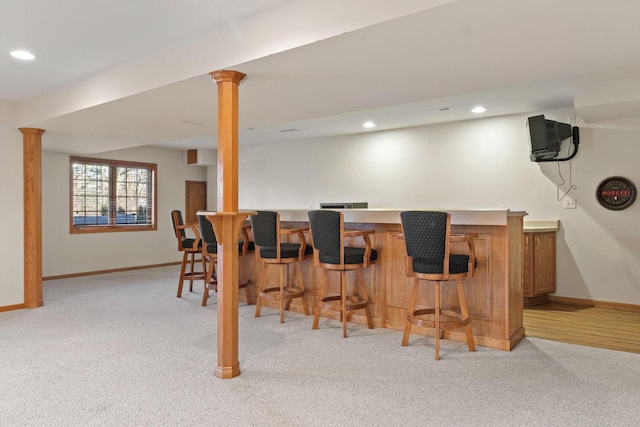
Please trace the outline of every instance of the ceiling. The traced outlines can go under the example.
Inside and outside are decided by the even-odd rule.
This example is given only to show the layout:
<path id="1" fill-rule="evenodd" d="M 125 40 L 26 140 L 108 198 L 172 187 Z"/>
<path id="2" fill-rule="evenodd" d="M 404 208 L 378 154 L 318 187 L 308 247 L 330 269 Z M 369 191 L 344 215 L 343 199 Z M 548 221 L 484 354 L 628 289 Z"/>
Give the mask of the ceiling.
<path id="1" fill-rule="evenodd" d="M 293 141 L 500 115 L 573 107 L 587 122 L 640 128 L 640 49 L 640 3 L 635 0 L 412 0 L 372 0 L 294 0 L 186 0 L 179 2 L 151 0 L 101 2 L 36 0 L 28 2 L 10 1 L 13 13 L 0 15 L 0 52 L 26 47 L 38 57 L 30 63 L 19 62 L 5 54 L 0 55 L 0 103 L 10 106 L 12 125 L 44 128 L 43 149 L 83 155 L 139 145 L 154 145 L 178 149 L 215 148 L 217 89 L 207 73 L 218 69 L 233 69 L 248 74 L 240 89 L 240 145 Z M 483 115 L 474 115 L 469 110 L 480 103 L 488 109 Z M 367 119 L 378 125 L 371 131 L 361 126 Z"/>

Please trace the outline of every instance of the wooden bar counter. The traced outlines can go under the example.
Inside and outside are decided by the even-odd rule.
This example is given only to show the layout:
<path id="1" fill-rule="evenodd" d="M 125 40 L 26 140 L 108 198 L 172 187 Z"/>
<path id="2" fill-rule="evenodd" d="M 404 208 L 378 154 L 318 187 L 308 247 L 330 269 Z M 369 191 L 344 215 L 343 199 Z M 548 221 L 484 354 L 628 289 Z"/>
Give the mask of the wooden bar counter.
<path id="1" fill-rule="evenodd" d="M 493 210 L 461 210 L 427 209 L 445 211 L 452 215 L 452 234 L 478 233 L 475 246 L 478 265 L 473 278 L 464 280 L 465 289 L 475 341 L 477 345 L 503 350 L 510 350 L 524 337 L 523 316 L 523 218 L 526 212 L 514 212 L 507 209 Z M 375 327 L 381 327 L 402 331 L 404 326 L 412 281 L 405 273 L 405 242 L 397 237 L 401 233 L 400 210 L 374 209 L 344 209 L 345 228 L 362 230 L 374 229 L 376 233 L 374 242 L 378 251 L 378 262 L 364 271 L 371 301 Z M 302 266 L 309 306 L 315 306 L 320 274 L 313 266 L 312 259 L 306 259 Z M 283 227 L 296 227 L 308 225 L 307 210 L 279 210 Z M 417 305 L 432 305 L 433 289 L 425 286 L 420 289 Z M 443 305 L 457 306 L 454 288 L 445 286 L 442 293 Z M 444 338 L 465 342 L 465 336 L 463 331 L 444 331 Z M 339 274 L 329 274 L 329 292 L 337 292 L 339 284 Z M 260 270 L 254 257 L 250 270 L 252 283 L 256 283 Z M 349 315 L 349 321 L 366 324 L 365 313 Z M 434 332 L 415 326 L 413 332 L 430 335 Z M 291 310 L 302 312 L 302 305 L 294 301 L 291 305 Z M 353 287 L 356 275 L 347 274 L 348 286 Z M 466 245 L 452 248 L 454 252 L 465 253 Z M 268 279 L 272 283 L 277 283 L 278 277 L 274 274 Z M 352 243 L 356 245 L 363 243 L 356 240 Z M 307 241 L 312 244 L 309 232 Z M 398 334 L 398 346 L 402 339 Z"/>

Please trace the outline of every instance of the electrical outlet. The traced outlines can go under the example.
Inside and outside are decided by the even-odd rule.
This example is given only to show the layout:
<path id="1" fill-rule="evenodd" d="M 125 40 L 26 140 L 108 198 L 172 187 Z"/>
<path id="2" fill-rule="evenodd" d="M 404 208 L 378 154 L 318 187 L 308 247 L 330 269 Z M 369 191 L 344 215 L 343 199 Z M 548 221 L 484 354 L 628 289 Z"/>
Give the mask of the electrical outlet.
<path id="1" fill-rule="evenodd" d="M 567 209 L 576 209 L 576 200 L 572 198 L 568 197 L 565 197 L 564 200 L 564 208 Z"/>

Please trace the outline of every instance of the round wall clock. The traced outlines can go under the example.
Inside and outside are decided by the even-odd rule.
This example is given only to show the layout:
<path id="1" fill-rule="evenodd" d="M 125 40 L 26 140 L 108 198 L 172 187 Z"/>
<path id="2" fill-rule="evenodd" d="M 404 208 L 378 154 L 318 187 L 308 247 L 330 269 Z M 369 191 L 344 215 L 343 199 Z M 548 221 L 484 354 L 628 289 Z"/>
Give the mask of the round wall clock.
<path id="1" fill-rule="evenodd" d="M 611 210 L 622 210 L 627 208 L 633 204 L 636 198 L 637 191 L 635 185 L 629 179 L 619 176 L 615 176 L 604 179 L 598 186 L 596 192 L 596 197 L 599 203 L 604 207 Z"/>

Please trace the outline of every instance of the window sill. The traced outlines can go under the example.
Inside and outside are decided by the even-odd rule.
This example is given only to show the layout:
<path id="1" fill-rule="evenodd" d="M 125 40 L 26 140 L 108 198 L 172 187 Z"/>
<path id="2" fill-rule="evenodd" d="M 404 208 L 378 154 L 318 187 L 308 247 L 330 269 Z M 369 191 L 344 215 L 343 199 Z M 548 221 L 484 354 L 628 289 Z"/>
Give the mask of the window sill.
<path id="1" fill-rule="evenodd" d="M 157 231 L 157 225 L 142 226 L 138 225 L 120 225 L 116 226 L 102 225 L 77 225 L 71 227 L 70 234 L 104 233 L 115 232 L 125 232 L 148 231 Z"/>

